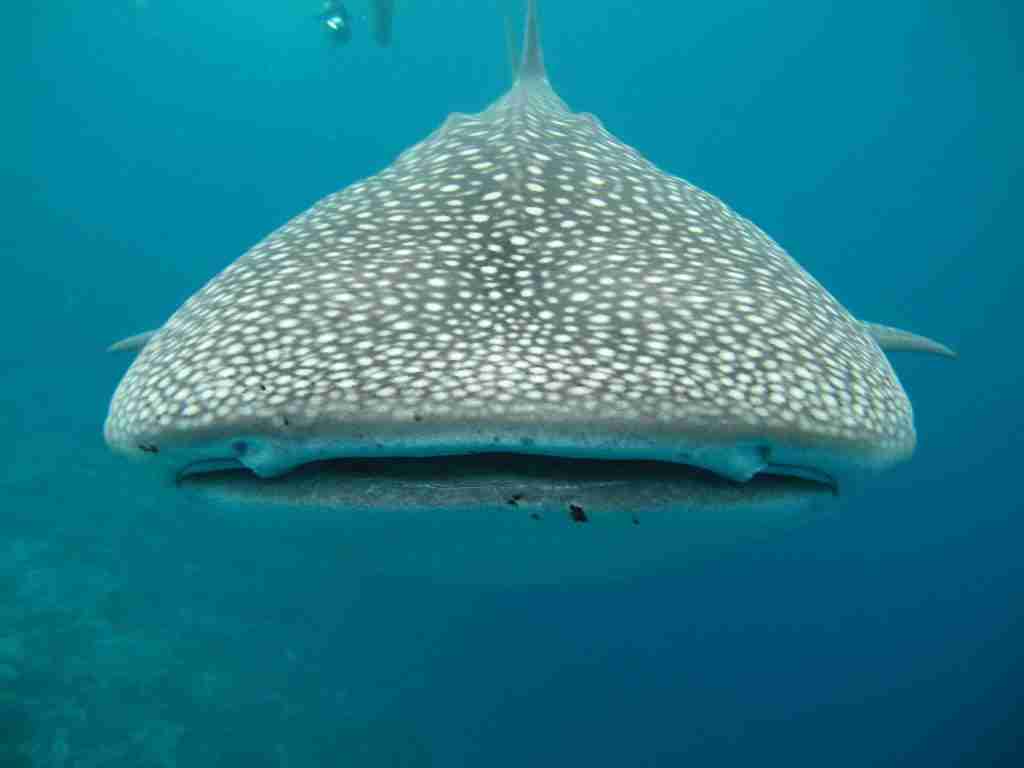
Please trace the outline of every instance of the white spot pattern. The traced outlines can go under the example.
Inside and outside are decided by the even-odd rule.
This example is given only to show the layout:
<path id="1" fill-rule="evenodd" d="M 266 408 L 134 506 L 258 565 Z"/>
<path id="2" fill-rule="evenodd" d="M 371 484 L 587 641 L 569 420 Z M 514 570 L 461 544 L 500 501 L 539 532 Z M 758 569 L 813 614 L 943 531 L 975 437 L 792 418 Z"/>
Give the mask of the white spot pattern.
<path id="1" fill-rule="evenodd" d="M 403 153 L 391 167 L 324 199 L 252 248 L 184 304 L 139 355 L 115 393 L 106 428 L 108 441 L 123 448 L 172 436 L 277 433 L 285 416 L 295 428 L 376 420 L 472 425 L 531 424 L 655 424 L 689 438 L 699 434 L 746 434 L 796 443 L 863 444 L 898 453 L 914 442 L 910 405 L 887 360 L 853 317 L 762 231 L 711 195 L 663 172 L 609 134 L 593 116 L 570 113 L 544 80 L 521 83 L 479 116 L 453 115 L 434 135 Z"/>

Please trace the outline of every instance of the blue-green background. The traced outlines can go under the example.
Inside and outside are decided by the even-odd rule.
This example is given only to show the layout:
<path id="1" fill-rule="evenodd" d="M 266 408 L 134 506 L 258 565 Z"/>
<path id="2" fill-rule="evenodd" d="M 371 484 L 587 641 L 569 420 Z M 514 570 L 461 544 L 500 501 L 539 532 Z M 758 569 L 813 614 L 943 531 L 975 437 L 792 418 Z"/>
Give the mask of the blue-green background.
<path id="1" fill-rule="evenodd" d="M 324 195 L 379 170 L 453 111 L 479 111 L 509 80 L 499 0 L 405 0 L 397 15 L 394 47 L 380 51 L 369 41 L 364 0 L 348 0 L 360 26 L 350 47 L 332 50 L 315 23 L 316 1 L 31 0 L 4 6 L 0 248 L 0 766 L 210 766 L 679 766 L 683 765 L 994 766 L 1019 764 L 1024 651 L 1021 346 L 1024 11 L 1010 0 L 728 0 L 693 2 L 546 0 L 542 5 L 549 74 L 562 95 L 661 166 L 717 194 L 771 234 L 858 316 L 937 336 L 962 352 L 957 362 L 901 355 L 895 365 L 915 404 L 920 445 L 916 457 L 843 502 L 839 517 L 703 562 L 613 585 L 503 589 L 435 586 L 354 572 L 326 541 L 226 522 L 153 487 L 105 450 L 100 434 L 107 401 L 127 361 L 102 351 L 114 339 L 159 325 L 185 297 L 262 236 Z"/>

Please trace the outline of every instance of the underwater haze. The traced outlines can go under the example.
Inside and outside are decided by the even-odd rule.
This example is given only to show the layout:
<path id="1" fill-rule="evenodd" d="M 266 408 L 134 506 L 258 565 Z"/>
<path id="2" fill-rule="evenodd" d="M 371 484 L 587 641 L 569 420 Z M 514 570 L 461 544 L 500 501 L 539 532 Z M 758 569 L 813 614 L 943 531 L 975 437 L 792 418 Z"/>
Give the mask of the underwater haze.
<path id="1" fill-rule="evenodd" d="M 369 0 L 346 0 L 355 25 L 350 44 L 333 45 L 318 23 L 319 0 L 34 0 L 6 11 L 19 40 L 5 51 L 2 198 L 4 204 L 0 439 L 0 768 L 245 768 L 487 766 L 986 766 L 1020 765 L 1024 676 L 1024 504 L 1017 482 L 1024 445 L 1022 327 L 1024 180 L 1024 8 L 1005 0 L 895 0 L 659 2 L 541 0 L 547 72 L 570 108 L 599 115 L 608 130 L 662 168 L 707 190 L 762 228 L 858 317 L 927 334 L 958 350 L 958 360 L 894 352 L 892 362 L 914 405 L 918 442 L 915 457 L 841 496 L 835 514 L 757 536 L 743 530 L 714 550 L 601 579 L 500 583 L 392 568 L 402 553 L 432 550 L 418 530 L 399 525 L 367 540 L 325 520 L 228 514 L 165 486 L 106 447 L 102 428 L 111 396 L 131 358 L 104 352 L 117 339 L 160 326 L 185 299 L 262 237 L 322 197 L 381 170 L 455 112 L 480 112 L 511 84 L 504 18 L 521 27 L 518 0 L 399 0 L 390 47 L 373 42 Z"/>

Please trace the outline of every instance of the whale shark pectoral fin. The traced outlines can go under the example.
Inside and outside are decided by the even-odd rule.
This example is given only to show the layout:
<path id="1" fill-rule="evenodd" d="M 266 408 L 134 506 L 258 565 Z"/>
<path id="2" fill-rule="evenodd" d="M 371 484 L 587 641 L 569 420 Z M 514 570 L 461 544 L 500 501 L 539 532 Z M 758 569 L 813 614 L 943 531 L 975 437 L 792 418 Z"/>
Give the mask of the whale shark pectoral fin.
<path id="1" fill-rule="evenodd" d="M 144 347 L 157 332 L 157 330 L 153 330 L 131 336 L 116 342 L 108 347 L 107 352 L 132 352 L 137 353 Z"/>
<path id="2" fill-rule="evenodd" d="M 887 352 L 896 351 L 906 351 L 927 353 L 956 359 L 957 353 L 948 347 L 932 339 L 903 330 L 883 325 L 866 322 L 861 322 L 865 329 L 875 340 L 882 349 Z"/>

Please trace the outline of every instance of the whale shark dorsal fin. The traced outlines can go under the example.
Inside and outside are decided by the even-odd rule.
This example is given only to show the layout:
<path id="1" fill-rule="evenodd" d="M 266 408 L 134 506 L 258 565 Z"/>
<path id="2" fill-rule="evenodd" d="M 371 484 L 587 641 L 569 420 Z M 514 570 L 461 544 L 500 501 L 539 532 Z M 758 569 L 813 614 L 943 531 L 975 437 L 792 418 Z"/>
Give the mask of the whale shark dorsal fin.
<path id="1" fill-rule="evenodd" d="M 145 346 L 157 332 L 157 330 L 152 330 L 131 336 L 116 342 L 108 347 L 107 352 L 132 352 L 136 353 L 142 350 Z"/>
<path id="2" fill-rule="evenodd" d="M 521 59 L 517 73 L 518 79 L 522 81 L 535 79 L 546 80 L 547 77 L 540 40 L 536 0 L 527 0 L 526 20 Z"/>
<path id="3" fill-rule="evenodd" d="M 906 351 L 927 353 L 956 359 L 957 355 L 955 351 L 935 340 L 900 329 L 873 323 L 863 322 L 862 325 L 884 351 Z"/>

